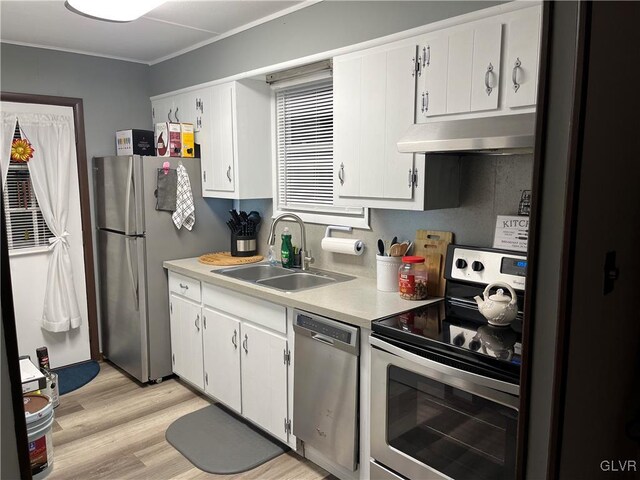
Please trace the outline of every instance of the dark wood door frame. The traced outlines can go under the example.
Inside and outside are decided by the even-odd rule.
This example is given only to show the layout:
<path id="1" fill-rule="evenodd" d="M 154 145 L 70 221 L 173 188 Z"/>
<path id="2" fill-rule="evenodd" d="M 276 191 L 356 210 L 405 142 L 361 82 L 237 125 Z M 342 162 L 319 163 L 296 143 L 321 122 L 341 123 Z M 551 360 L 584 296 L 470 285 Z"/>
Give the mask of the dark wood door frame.
<path id="1" fill-rule="evenodd" d="M 74 118 L 77 161 L 83 243 L 84 256 L 88 322 L 91 360 L 100 360 L 97 314 L 97 308 L 92 229 L 91 221 L 88 170 L 84 124 L 83 103 L 82 99 L 76 98 L 4 92 L 0 92 L 0 100 L 10 102 L 61 106 L 73 108 Z"/>

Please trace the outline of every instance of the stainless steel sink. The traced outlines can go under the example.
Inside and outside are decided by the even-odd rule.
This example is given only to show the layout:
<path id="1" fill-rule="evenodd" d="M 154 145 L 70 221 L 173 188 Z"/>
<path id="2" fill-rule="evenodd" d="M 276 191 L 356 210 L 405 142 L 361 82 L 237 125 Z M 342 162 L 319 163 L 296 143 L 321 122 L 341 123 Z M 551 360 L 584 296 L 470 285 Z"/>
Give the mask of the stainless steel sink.
<path id="1" fill-rule="evenodd" d="M 258 264 L 256 265 L 246 265 L 219 270 L 212 270 L 213 273 L 216 273 L 233 278 L 250 282 L 255 282 L 260 280 L 278 276 L 288 275 L 292 272 L 288 269 L 268 264 Z"/>
<path id="2" fill-rule="evenodd" d="M 305 273 L 296 273 L 293 274 L 259 280 L 256 283 L 260 285 L 266 286 L 285 291 L 296 291 L 321 286 L 328 284 L 332 284 L 336 282 L 333 278 Z"/>
<path id="3" fill-rule="evenodd" d="M 355 277 L 347 275 L 315 269 L 309 269 L 304 271 L 299 269 L 290 269 L 266 264 L 258 264 L 234 267 L 218 270 L 211 270 L 213 273 L 271 288 L 287 292 L 292 292 L 314 288 L 346 281 L 354 279 Z"/>

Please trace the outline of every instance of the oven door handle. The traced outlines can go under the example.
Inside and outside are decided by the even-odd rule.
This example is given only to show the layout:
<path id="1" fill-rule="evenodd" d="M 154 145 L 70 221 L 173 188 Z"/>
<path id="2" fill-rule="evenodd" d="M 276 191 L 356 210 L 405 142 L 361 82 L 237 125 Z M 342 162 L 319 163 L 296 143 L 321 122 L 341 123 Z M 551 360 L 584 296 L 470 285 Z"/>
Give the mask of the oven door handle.
<path id="1" fill-rule="evenodd" d="M 519 386 L 506 382 L 477 374 L 446 365 L 417 355 L 395 346 L 375 337 L 370 337 L 370 343 L 372 347 L 376 347 L 388 353 L 419 365 L 432 371 L 436 371 L 442 376 L 450 377 L 466 383 L 495 390 L 516 396 L 519 396 Z M 513 406 L 517 407 L 517 401 Z M 438 377 L 433 380 L 440 380 Z"/>

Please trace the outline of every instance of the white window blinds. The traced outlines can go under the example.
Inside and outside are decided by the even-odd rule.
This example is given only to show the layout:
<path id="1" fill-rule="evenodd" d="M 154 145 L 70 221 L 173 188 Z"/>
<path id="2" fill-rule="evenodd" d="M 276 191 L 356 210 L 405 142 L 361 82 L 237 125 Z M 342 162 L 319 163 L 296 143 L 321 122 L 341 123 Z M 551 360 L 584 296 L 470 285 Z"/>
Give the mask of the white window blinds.
<path id="1" fill-rule="evenodd" d="M 41 212 L 32 187 L 28 165 L 24 163 L 11 161 L 9 165 L 6 183 L 3 190 L 4 198 L 4 211 L 6 223 L 8 250 L 17 250 L 50 245 L 48 239 L 54 236 L 47 226 Z M 18 125 L 13 139 L 20 138 L 20 131 Z"/>
<path id="2" fill-rule="evenodd" d="M 331 79 L 280 90 L 276 93 L 277 122 L 278 204 L 280 209 L 298 209 L 310 211 L 332 211 L 333 197 L 333 91 Z"/>

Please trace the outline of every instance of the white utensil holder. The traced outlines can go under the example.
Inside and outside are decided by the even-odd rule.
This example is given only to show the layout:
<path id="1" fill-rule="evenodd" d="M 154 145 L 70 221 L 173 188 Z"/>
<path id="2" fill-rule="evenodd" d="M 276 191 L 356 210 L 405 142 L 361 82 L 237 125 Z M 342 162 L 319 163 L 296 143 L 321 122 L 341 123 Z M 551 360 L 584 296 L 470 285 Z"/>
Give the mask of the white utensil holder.
<path id="1" fill-rule="evenodd" d="M 402 264 L 402 257 L 397 257 L 376 255 L 377 265 L 377 288 L 379 291 L 390 292 L 398 292 L 398 272 L 399 268 Z"/>

